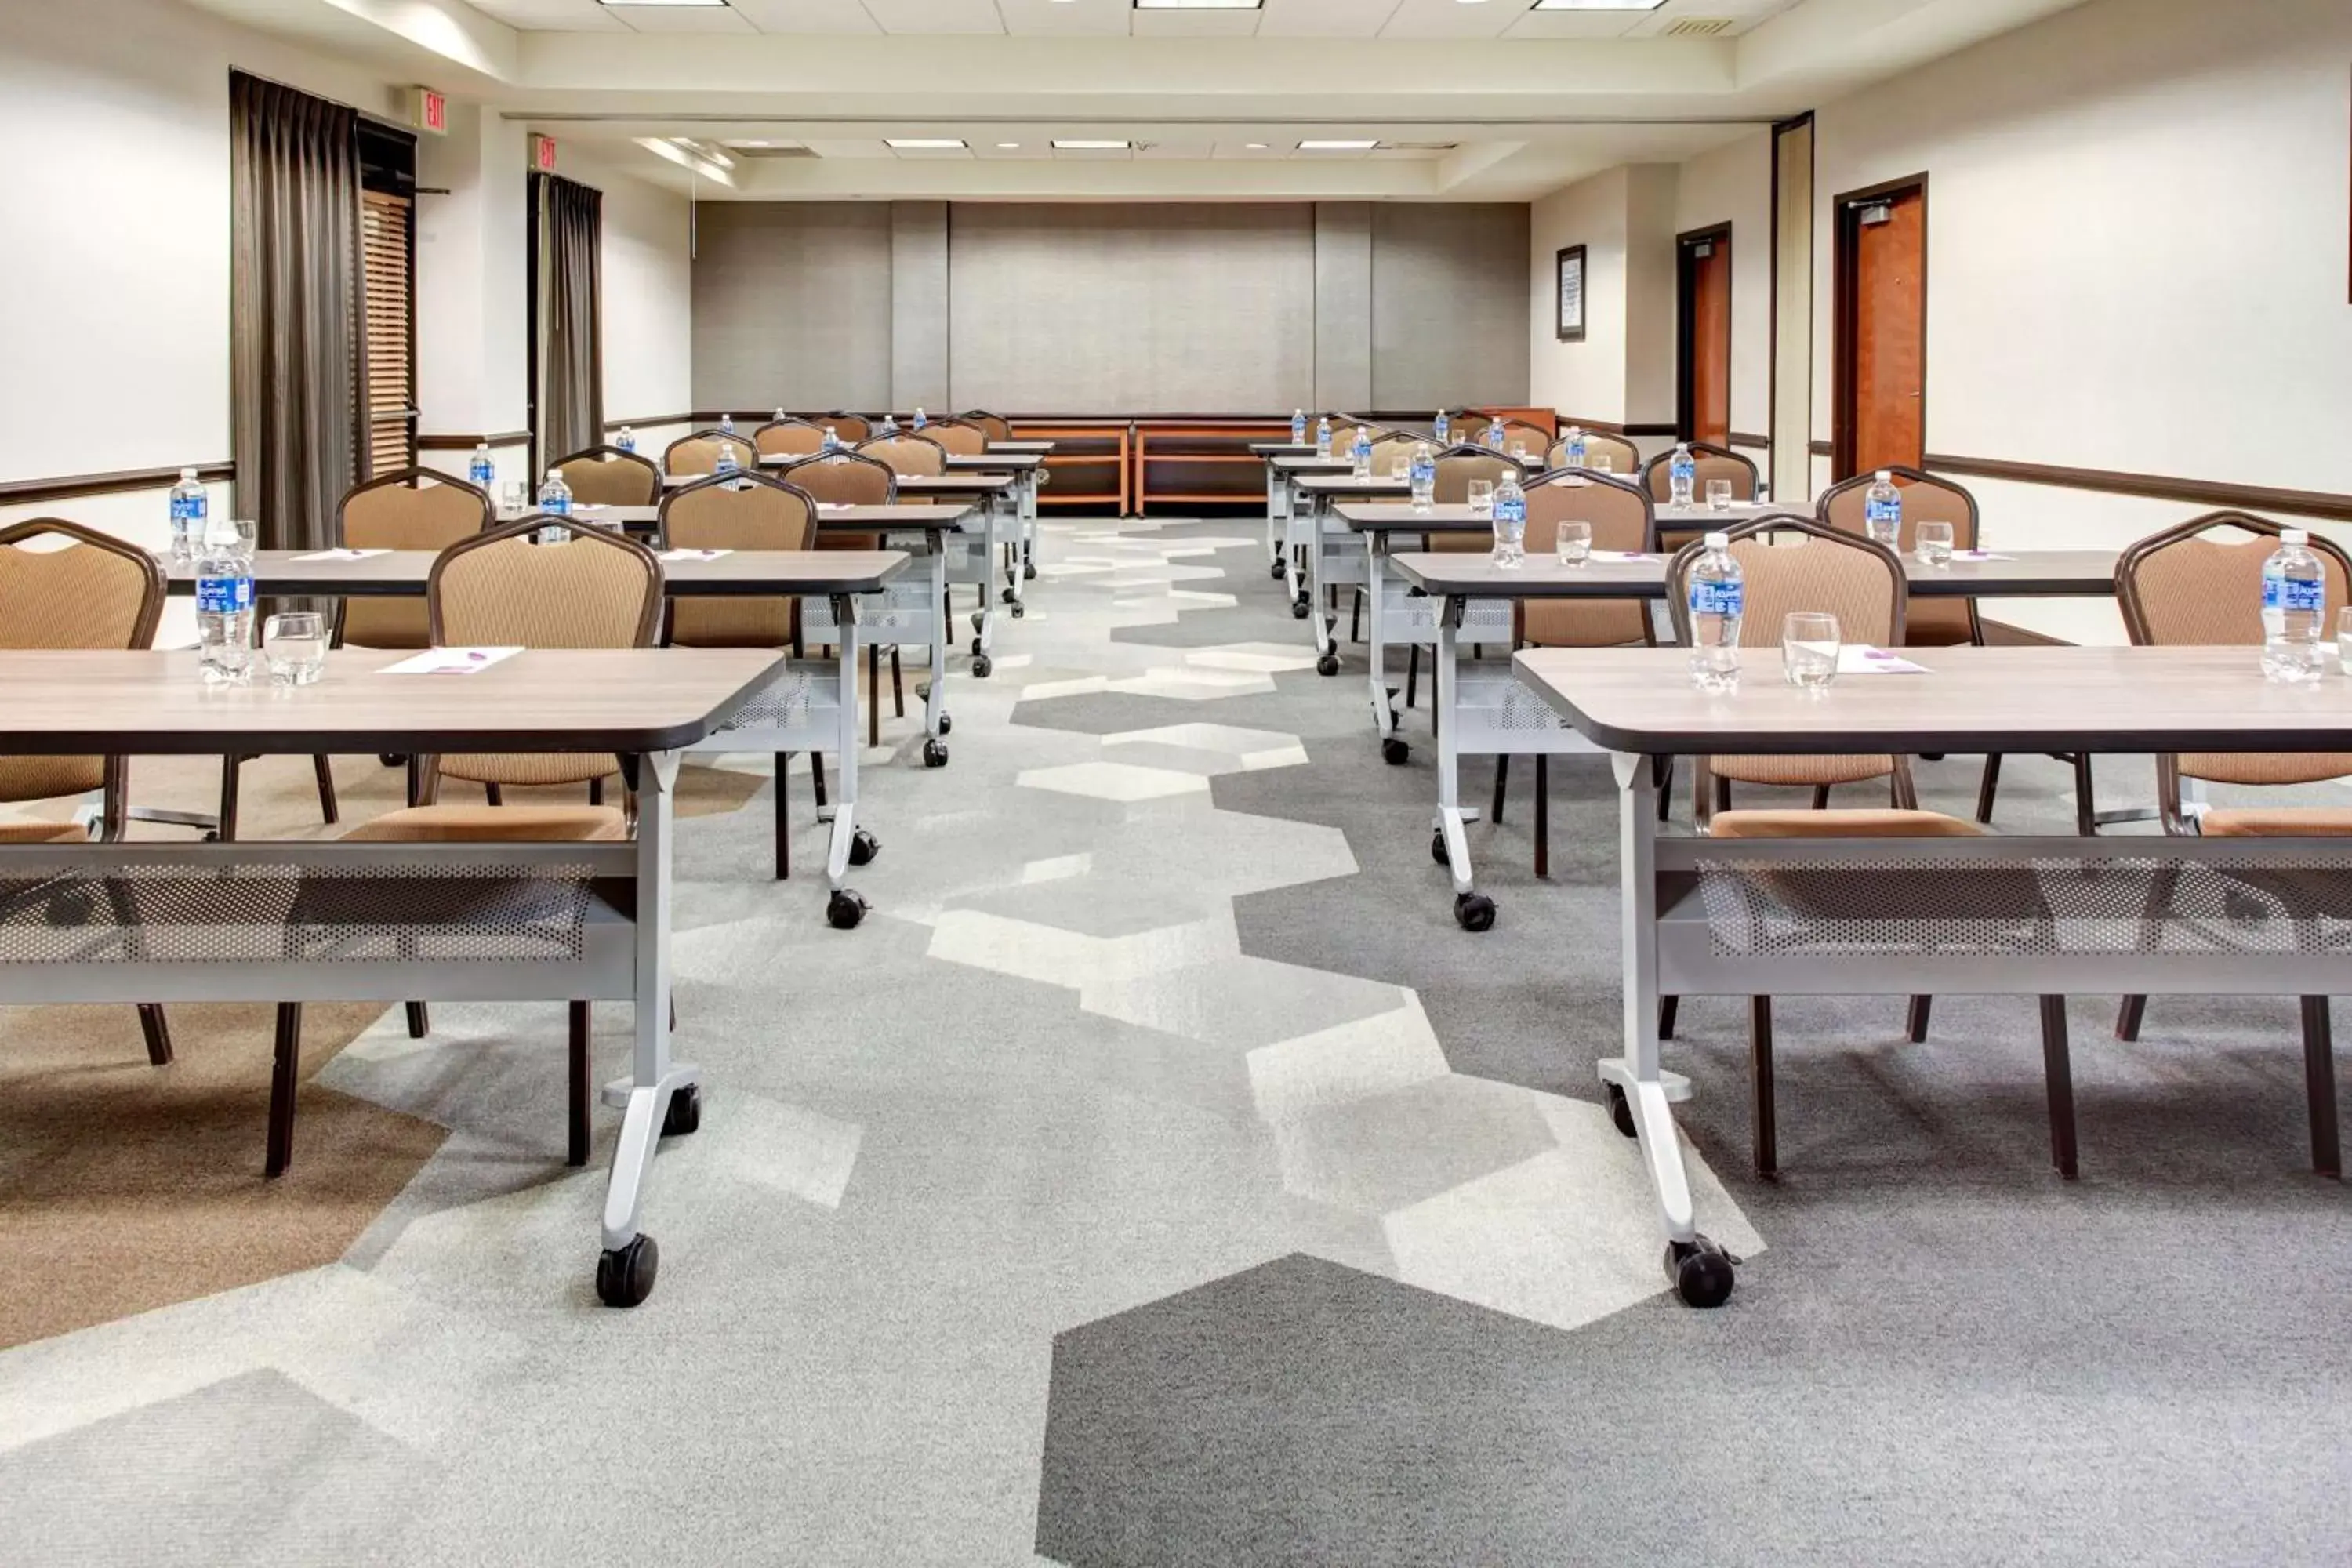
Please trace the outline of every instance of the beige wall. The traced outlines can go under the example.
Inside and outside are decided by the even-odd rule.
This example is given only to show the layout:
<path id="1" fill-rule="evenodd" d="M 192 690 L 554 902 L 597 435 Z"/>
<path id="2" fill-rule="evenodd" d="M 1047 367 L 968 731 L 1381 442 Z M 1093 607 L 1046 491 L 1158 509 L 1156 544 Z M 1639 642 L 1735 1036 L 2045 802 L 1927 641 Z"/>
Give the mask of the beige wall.
<path id="1" fill-rule="evenodd" d="M 1531 310 L 1530 403 L 1578 418 L 1626 423 L 1627 168 L 1612 169 L 1536 202 L 1531 208 L 1530 247 Z M 1585 335 L 1580 342 L 1562 342 L 1557 337 L 1556 259 L 1559 249 L 1580 244 L 1586 247 Z"/>
<path id="2" fill-rule="evenodd" d="M 1677 235 L 1727 223 L 1732 226 L 1732 343 L 1731 426 L 1736 433 L 1768 435 L 1770 399 L 1771 295 L 1770 131 L 1758 130 L 1680 166 L 1673 228 Z M 1757 449 L 1747 454 L 1761 464 L 1767 455 Z"/>

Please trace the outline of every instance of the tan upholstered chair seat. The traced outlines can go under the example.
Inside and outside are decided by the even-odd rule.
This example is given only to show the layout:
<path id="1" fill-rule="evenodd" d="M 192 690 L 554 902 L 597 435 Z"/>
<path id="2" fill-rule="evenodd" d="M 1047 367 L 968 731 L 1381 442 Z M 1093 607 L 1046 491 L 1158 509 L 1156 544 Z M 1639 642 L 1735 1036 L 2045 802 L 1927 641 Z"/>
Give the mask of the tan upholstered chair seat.
<path id="1" fill-rule="evenodd" d="M 2182 753 L 2178 760 L 2179 772 L 2185 776 L 2213 783 L 2244 785 L 2290 785 L 2326 782 L 2352 773 L 2352 753 Z"/>
<path id="2" fill-rule="evenodd" d="M 0 800 L 26 801 L 83 794 L 102 787 L 105 780 L 105 758 L 91 756 L 38 756 L 0 757 Z"/>
<path id="3" fill-rule="evenodd" d="M 2200 833 L 2207 837 L 2313 837 L 2352 836 L 2352 808 L 2321 807 L 2281 807 L 2277 808 L 2214 808 L 2206 810 L 2199 819 Z"/>
<path id="4" fill-rule="evenodd" d="M 1737 782 L 1770 786 L 1823 786 L 1858 783 L 1885 778 L 1894 768 L 1894 758 L 1886 755 L 1775 755 L 1717 756 L 1711 759 L 1710 771 L 1718 776 Z"/>
<path id="5" fill-rule="evenodd" d="M 1709 826 L 1709 836 L 1716 838 L 1779 839 L 1805 838 L 1974 837 L 1987 835 L 1989 829 L 1971 822 L 1936 812 L 1920 810 L 1839 808 L 1822 810 L 1735 810 L 1715 814 Z"/>
<path id="6" fill-rule="evenodd" d="M 625 840 L 628 836 L 625 815 L 619 808 L 606 806 L 521 805 L 495 806 L 463 804 L 446 804 L 403 808 L 360 825 L 342 837 L 349 842 L 577 842 Z"/>
<path id="7" fill-rule="evenodd" d="M 88 841 L 88 835 L 79 824 L 73 822 L 0 822 L 0 844 L 82 843 Z"/>

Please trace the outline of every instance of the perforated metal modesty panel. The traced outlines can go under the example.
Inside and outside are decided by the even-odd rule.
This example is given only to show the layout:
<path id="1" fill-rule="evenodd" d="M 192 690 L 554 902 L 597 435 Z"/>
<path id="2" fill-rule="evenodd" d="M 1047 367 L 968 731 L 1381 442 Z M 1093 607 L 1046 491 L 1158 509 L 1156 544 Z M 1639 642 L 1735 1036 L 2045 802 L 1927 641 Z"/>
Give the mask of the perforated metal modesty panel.
<path id="1" fill-rule="evenodd" d="M 252 864 L 197 872 L 180 866 L 127 865 L 104 871 L 0 879 L 0 963 L 361 962 L 435 960 L 536 962 L 580 960 L 593 873 L 586 866 L 552 865 L 520 876 L 511 867 L 310 867 Z"/>
<path id="2" fill-rule="evenodd" d="M 1466 665 L 1457 679 L 1454 721 L 1461 725 L 1461 749 L 1475 752 L 1471 738 L 1475 735 L 1558 735 L 1573 732 L 1573 728 L 1559 713 L 1509 674 L 1507 668 L 1492 674 L 1482 670 L 1473 674 Z"/>
<path id="3" fill-rule="evenodd" d="M 736 710 L 721 727 L 719 733 L 753 730 L 791 730 L 810 724 L 814 713 L 837 711 L 833 666 L 797 660 L 788 666 L 782 677 L 759 691 Z"/>
<path id="4" fill-rule="evenodd" d="M 1891 855 L 1886 859 L 1812 867 L 1707 859 L 1699 863 L 1699 886 L 1714 950 L 1718 956 L 1779 957 L 1895 954 L 1934 957 L 2207 954 L 2352 955 L 2352 857 L 2317 858 L 2288 868 L 2231 868 L 2165 858 L 2040 861 L 2011 867 L 1938 863 Z"/>

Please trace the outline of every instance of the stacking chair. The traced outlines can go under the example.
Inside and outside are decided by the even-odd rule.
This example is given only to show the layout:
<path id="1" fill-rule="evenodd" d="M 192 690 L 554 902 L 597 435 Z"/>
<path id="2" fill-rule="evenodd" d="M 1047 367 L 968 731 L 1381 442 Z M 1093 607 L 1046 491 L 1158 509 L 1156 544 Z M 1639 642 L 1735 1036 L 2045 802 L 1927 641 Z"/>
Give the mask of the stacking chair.
<path id="1" fill-rule="evenodd" d="M 1709 481 L 1729 480 L 1734 501 L 1753 501 L 1761 480 L 1756 463 L 1732 449 L 1706 442 L 1694 441 L 1687 444 L 1695 460 L 1694 498 L 1703 502 Z M 1642 480 L 1654 500 L 1662 504 L 1671 500 L 1672 491 L 1671 464 L 1673 454 L 1671 449 L 1650 459 L 1642 468 Z"/>
<path id="2" fill-rule="evenodd" d="M 1009 423 L 1001 416 L 982 410 L 971 410 L 958 416 L 961 420 L 978 426 L 982 431 L 987 441 L 993 444 L 1013 439 Z"/>
<path id="3" fill-rule="evenodd" d="M 1969 837 L 1985 831 L 1978 824 L 1918 808 L 1906 759 L 1899 756 L 1760 756 L 1695 758 L 1697 826 L 1713 839 Z M 1836 615 L 1843 641 L 1892 647 L 1903 641 L 1907 597 L 1906 574 L 1892 550 L 1809 519 L 1781 513 L 1729 529 L 1732 552 L 1746 575 L 1742 647 L 1776 647 L 1785 616 L 1794 610 Z M 1749 998 L 1755 1166 L 1759 1176 L 1777 1173 L 1770 997 Z M 1812 787 L 1812 810 L 1732 810 L 1728 791 L 1733 782 Z M 1682 549 L 1669 567 L 1667 591 L 1679 642 L 1690 643 L 1687 580 L 1705 546 L 1695 544 Z M 1888 809 L 1827 809 L 1832 785 L 1886 779 L 1891 797 Z M 1915 995 L 1910 1002 L 1909 1036 L 1915 1042 L 1926 1037 L 1930 999 Z M 1672 1035 L 1673 998 L 1662 999 L 1660 1035 Z M 1775 536 L 1801 542 L 1774 544 Z"/>
<path id="4" fill-rule="evenodd" d="M 816 547 L 816 502 L 805 490 L 764 474 L 745 474 L 732 487 L 713 478 L 671 491 L 661 506 L 661 536 L 668 547 L 740 551 L 808 551 Z M 798 605 L 794 598 L 679 595 L 671 604 L 667 641 L 676 646 L 793 648 L 799 642 Z M 789 755 L 774 754 L 776 878 L 790 877 L 786 788 Z M 812 752 L 812 769 L 822 767 Z"/>
<path id="5" fill-rule="evenodd" d="M 779 477 L 822 504 L 887 505 L 896 500 L 896 471 L 879 458 L 856 451 L 841 450 L 825 456 L 805 458 L 786 467 Z M 867 551 L 882 549 L 881 532 L 818 532 L 815 548 Z M 869 743 L 879 744 L 879 642 L 868 642 Z M 895 717 L 905 717 L 900 648 L 892 643 L 890 654 Z M 825 802 L 821 759 L 812 753 L 818 805 Z"/>
<path id="6" fill-rule="evenodd" d="M 1587 467 L 1596 467 L 1596 459 L 1605 456 L 1609 461 L 1610 473 L 1638 481 L 1642 464 L 1638 447 L 1633 442 L 1621 436 L 1587 429 L 1585 433 Z M 1562 439 L 1554 441 L 1548 449 L 1547 468 L 1556 469 L 1568 466 L 1567 443 Z"/>
<path id="7" fill-rule="evenodd" d="M 652 506 L 659 500 L 662 485 L 661 471 L 651 460 L 608 445 L 599 445 L 571 455 L 553 463 L 577 504 L 598 506 Z"/>
<path id="8" fill-rule="evenodd" d="M 971 421 L 957 419 L 932 420 L 920 434 L 933 439 L 950 456 L 975 457 L 984 455 L 989 438 L 983 427 Z"/>
<path id="9" fill-rule="evenodd" d="M 1488 426 L 1500 424 L 1505 429 L 1504 451 L 1507 454 L 1514 444 L 1521 446 L 1530 454 L 1542 454 L 1549 448 L 1553 437 L 1539 426 L 1524 421 L 1505 418 L 1499 420 L 1487 416 L 1479 416 L 1469 433 L 1457 438 L 1467 444 L 1486 446 Z"/>
<path id="10" fill-rule="evenodd" d="M 935 477 L 945 473 L 946 448 L 940 442 L 926 436 L 902 432 L 897 436 L 866 440 L 857 445 L 856 451 L 885 463 L 896 476 L 906 477 Z"/>
<path id="11" fill-rule="evenodd" d="M 865 441 L 872 433 L 870 422 L 861 416 L 840 410 L 835 410 L 813 421 L 822 426 L 833 428 L 843 443 L 852 445 Z"/>
<path id="12" fill-rule="evenodd" d="M 2259 646 L 2264 638 L 2260 611 L 2262 570 L 2283 529 L 2276 523 L 2234 511 L 2220 511 L 2201 516 L 2134 543 L 2118 560 L 2116 586 L 2128 634 L 2136 646 Z M 2352 753 L 2179 753 L 2156 757 L 2158 810 L 2167 834 L 2221 837 L 2352 837 L 2352 809 L 2323 806 L 2212 807 L 2192 815 L 2183 805 L 2183 778 L 2236 786 L 2284 786 L 2315 784 L 2352 775 Z M 2300 998 L 2315 1170 L 2330 1176 L 2340 1174 L 2329 997 L 2319 994 Z M 2314 532 L 2308 543 L 2326 573 L 2325 626 L 2331 626 L 2347 603 L 2352 559 L 2334 542 Z M 2123 1001 L 2116 1029 L 2119 1039 L 2137 1039 L 2147 998 L 2130 995 Z M 2234 540 L 2211 536 L 2229 531 L 2241 535 Z"/>
<path id="13" fill-rule="evenodd" d="M 758 467 L 758 449 L 752 441 L 713 426 L 688 435 L 671 443 L 665 452 L 663 468 L 670 476 L 697 476 L 718 472 L 720 446 L 730 444 L 735 447 L 739 467 L 748 469 Z"/>
<path id="14" fill-rule="evenodd" d="M 543 648 L 641 647 L 653 647 L 664 601 L 662 566 L 650 550 L 617 532 L 578 521 L 541 514 L 474 535 L 441 552 L 429 574 L 426 597 L 432 646 L 496 645 Z M 625 805 L 474 805 L 442 804 L 436 798 L 443 779 L 526 784 L 594 782 L 621 770 L 614 754 L 454 755 L 422 759 L 420 803 L 363 823 L 342 837 L 351 842 L 593 842 L 627 839 L 633 830 L 635 801 L 625 790 Z M 301 1024 L 301 1004 L 278 1004 L 266 1174 L 279 1175 L 290 1163 Z M 570 1003 L 569 1163 L 585 1164 L 590 1139 L 589 1003 Z M 424 1004 L 407 1004 L 409 1031 L 421 1037 L 427 1026 Z M 541 530 L 558 530 L 570 537 L 558 545 L 533 542 Z"/>
<path id="15" fill-rule="evenodd" d="M 1438 505 L 1459 505 L 1467 502 L 1469 484 L 1480 479 L 1497 485 L 1506 476 L 1519 473 L 1519 466 L 1509 458 L 1473 445 L 1454 445 L 1436 454 L 1433 500 Z M 1486 548 L 1475 535 L 1441 535 L 1433 540 L 1433 548 Z M 1465 539 L 1471 542 L 1466 546 L 1453 542 Z"/>
<path id="16" fill-rule="evenodd" d="M 61 519 L 39 518 L 0 528 L 0 649 L 143 649 L 152 646 L 166 595 L 164 578 L 153 557 L 116 539 Z M 16 804 L 101 791 L 97 837 L 110 841 L 124 837 L 127 822 L 127 756 L 0 757 L 0 801 Z M 84 842 L 92 836 L 79 822 L 0 823 L 0 844 Z M 137 1010 L 151 1064 L 167 1066 L 173 1055 L 163 1011 L 159 1005 L 141 1004 Z M 30 542 L 61 541 L 66 548 L 25 548 Z"/>
<path id="17" fill-rule="evenodd" d="M 336 542 L 343 548 L 437 552 L 493 526 L 496 512 L 489 496 L 469 483 L 433 470 L 414 467 L 365 480 L 345 494 L 338 510 Z M 369 595 L 341 600 L 336 606 L 331 634 L 332 645 L 387 650 L 422 649 L 431 646 L 427 614 L 422 602 L 410 597 Z M 236 759 L 225 763 L 219 831 L 224 841 L 236 837 L 237 797 Z M 325 821 L 338 821 L 329 760 L 324 755 L 313 758 Z M 412 759 L 408 791 L 414 804 L 416 775 Z M 642 459 L 631 459 L 622 471 L 631 473 Z"/>
<path id="18" fill-rule="evenodd" d="M 788 416 L 761 426 L 754 434 L 754 445 L 761 457 L 795 457 L 814 454 L 823 449 L 824 425 Z"/>

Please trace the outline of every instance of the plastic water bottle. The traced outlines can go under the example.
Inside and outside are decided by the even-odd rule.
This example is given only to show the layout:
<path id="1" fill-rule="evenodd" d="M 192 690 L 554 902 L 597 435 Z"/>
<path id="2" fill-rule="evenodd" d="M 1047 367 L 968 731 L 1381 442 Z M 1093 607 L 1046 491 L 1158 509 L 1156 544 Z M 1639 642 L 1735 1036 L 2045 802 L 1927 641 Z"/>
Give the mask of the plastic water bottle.
<path id="1" fill-rule="evenodd" d="M 1369 432 L 1364 426 L 1359 426 L 1356 430 L 1350 450 L 1354 477 L 1364 479 L 1370 476 L 1371 440 Z"/>
<path id="2" fill-rule="evenodd" d="M 1433 436 L 1437 444 L 1441 446 L 1450 445 L 1451 424 L 1447 411 L 1441 407 L 1436 414 L 1433 425 Z"/>
<path id="3" fill-rule="evenodd" d="M 915 410 L 912 421 L 912 429 L 919 432 L 926 428 L 928 424 L 927 415 L 922 405 L 918 405 Z"/>
<path id="4" fill-rule="evenodd" d="M 1428 514 L 1433 510 L 1433 496 L 1436 462 L 1432 447 L 1427 442 L 1416 445 L 1410 467 L 1411 500 L 1416 513 Z"/>
<path id="5" fill-rule="evenodd" d="M 1316 435 L 1316 456 L 1326 458 L 1330 456 L 1334 436 L 1331 421 L 1327 414 L 1318 420 Z"/>
<path id="6" fill-rule="evenodd" d="M 730 435 L 734 433 L 736 428 L 734 420 L 731 413 L 722 413 L 718 428 L 721 431 Z"/>
<path id="7" fill-rule="evenodd" d="M 173 562 L 183 564 L 193 561 L 205 541 L 208 510 L 208 494 L 194 468 L 184 468 L 177 484 L 170 490 L 171 551 Z"/>
<path id="8" fill-rule="evenodd" d="M 559 469 L 551 468 L 538 497 L 538 507 L 541 511 L 556 517 L 569 517 L 572 508 L 572 496 Z M 564 543 L 570 536 L 562 529 L 542 528 L 536 538 L 540 544 Z M 731 447 L 722 447 L 722 453 L 731 454 Z"/>
<path id="9" fill-rule="evenodd" d="M 1900 491 L 1893 483 L 1890 470 L 1879 470 L 1865 497 L 1865 534 L 1872 540 L 1892 550 L 1899 548 L 1903 511 L 1903 505 Z"/>
<path id="10" fill-rule="evenodd" d="M 1517 568 L 1523 564 L 1527 511 L 1526 496 L 1515 464 L 1498 480 L 1494 496 L 1492 523 L 1494 542 L 1491 559 L 1498 567 Z"/>
<path id="11" fill-rule="evenodd" d="M 1581 426 L 1571 426 L 1566 435 L 1564 441 L 1565 467 L 1580 470 L 1586 467 L 1589 447 L 1586 434 Z"/>
<path id="12" fill-rule="evenodd" d="M 774 411 L 772 423 L 783 423 L 787 417 L 787 414 L 784 408 L 778 406 Z"/>
<path id="13" fill-rule="evenodd" d="M 2318 679 L 2322 674 L 2321 629 L 2326 600 L 2326 573 L 2318 557 L 2308 548 L 2309 533 L 2299 529 L 2281 531 L 2279 547 L 2267 560 L 2263 570 L 2263 613 L 2264 641 L 2262 667 L 2267 680 L 2298 685 Z"/>
<path id="14" fill-rule="evenodd" d="M 1694 686 L 1708 692 L 1736 691 L 1740 675 L 1738 652 L 1744 613 L 1744 573 L 1729 551 L 1728 534 L 1713 532 L 1705 535 L 1703 554 L 1694 564 L 1687 579 L 1688 608 L 1692 638 L 1691 670 Z"/>
<path id="15" fill-rule="evenodd" d="M 719 447 L 715 469 L 723 488 L 737 489 L 736 477 L 740 471 L 740 459 L 733 443 L 721 442 Z"/>
<path id="16" fill-rule="evenodd" d="M 898 428 L 894 415 L 886 413 L 876 433 L 881 438 L 893 438 L 898 434 Z"/>
<path id="17" fill-rule="evenodd" d="M 1693 503 L 1696 487 L 1696 466 L 1695 458 L 1686 443 L 1677 443 L 1669 462 L 1671 506 L 1678 510 L 1688 509 Z"/>
<path id="18" fill-rule="evenodd" d="M 1304 445 L 1307 437 L 1307 421 L 1302 410 L 1295 410 L 1290 424 L 1290 444 L 1295 447 Z"/>
<path id="19" fill-rule="evenodd" d="M 1506 435 L 1502 422 L 1496 420 L 1489 424 L 1485 433 L 1485 444 L 1492 450 L 1499 453 L 1506 449 Z"/>
<path id="20" fill-rule="evenodd" d="M 829 462 L 838 463 L 842 460 L 841 454 L 843 443 L 835 426 L 827 426 L 824 429 L 822 446 Z"/>
<path id="21" fill-rule="evenodd" d="M 621 452 L 634 454 L 636 449 L 636 438 L 631 426 L 624 426 L 620 430 L 615 439 L 614 445 Z"/>
<path id="22" fill-rule="evenodd" d="M 196 588 L 199 665 L 205 682 L 213 685 L 245 685 L 250 679 L 255 596 L 250 547 L 234 521 L 224 519 L 212 522 L 203 537 Z"/>

